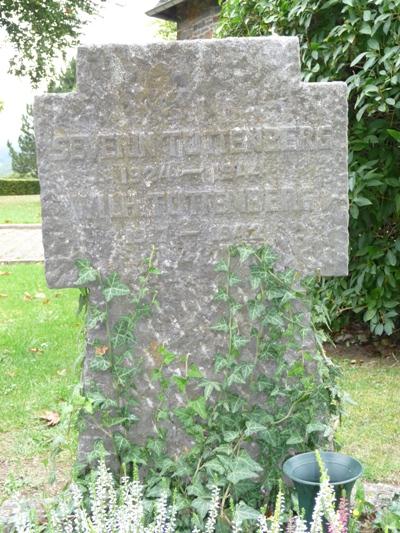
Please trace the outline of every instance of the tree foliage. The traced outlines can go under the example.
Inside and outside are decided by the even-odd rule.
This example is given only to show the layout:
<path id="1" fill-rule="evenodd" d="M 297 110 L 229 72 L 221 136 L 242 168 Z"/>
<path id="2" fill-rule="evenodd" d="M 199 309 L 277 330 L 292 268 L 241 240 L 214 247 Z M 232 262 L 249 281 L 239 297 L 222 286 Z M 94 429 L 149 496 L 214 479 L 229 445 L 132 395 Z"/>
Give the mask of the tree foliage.
<path id="1" fill-rule="evenodd" d="M 354 313 L 368 324 L 375 334 L 390 334 L 394 331 L 400 310 L 400 182 L 399 171 L 400 149 L 400 0 L 227 0 L 222 3 L 222 13 L 218 36 L 256 36 L 277 33 L 281 35 L 298 35 L 300 39 L 303 79 L 307 81 L 346 80 L 349 90 L 350 117 L 349 136 L 350 253 L 350 277 L 324 279 L 319 293 L 326 302 L 337 324 L 342 324 Z"/>
<path id="2" fill-rule="evenodd" d="M 70 62 L 66 68 L 55 80 L 51 80 L 48 86 L 48 93 L 64 93 L 73 91 L 76 87 L 76 60 L 74 57 Z"/>
<path id="3" fill-rule="evenodd" d="M 12 163 L 12 170 L 16 173 L 25 176 L 29 175 L 33 177 L 37 178 L 36 148 L 33 124 L 33 113 L 31 105 L 27 105 L 26 112 L 22 117 L 22 121 L 21 132 L 18 139 L 18 150 L 16 150 L 8 140 L 7 144 Z"/>
<path id="4" fill-rule="evenodd" d="M 11 72 L 17 75 L 28 75 L 34 84 L 53 73 L 53 61 L 61 52 L 62 56 L 68 48 L 77 44 L 81 28 L 85 23 L 88 15 L 94 14 L 103 0 L 0 0 L 0 27 L 6 31 L 9 40 L 15 49 L 15 54 L 10 63 Z"/>
<path id="5" fill-rule="evenodd" d="M 157 34 L 159 37 L 165 40 L 176 40 L 177 38 L 177 23 L 172 21 L 163 20 L 157 22 L 158 25 Z"/>
<path id="6" fill-rule="evenodd" d="M 18 139 L 18 150 L 14 148 L 9 141 L 7 144 L 12 162 L 12 168 L 14 172 L 23 176 L 29 175 L 38 178 L 37 168 L 35 135 L 34 132 L 32 106 L 28 105 L 26 109 L 26 113 L 22 116 L 22 120 L 21 133 Z M 76 85 L 76 61 L 74 57 L 70 62 L 67 67 L 56 79 L 51 81 L 48 86 L 48 92 L 53 93 L 63 93 L 73 91 Z"/>

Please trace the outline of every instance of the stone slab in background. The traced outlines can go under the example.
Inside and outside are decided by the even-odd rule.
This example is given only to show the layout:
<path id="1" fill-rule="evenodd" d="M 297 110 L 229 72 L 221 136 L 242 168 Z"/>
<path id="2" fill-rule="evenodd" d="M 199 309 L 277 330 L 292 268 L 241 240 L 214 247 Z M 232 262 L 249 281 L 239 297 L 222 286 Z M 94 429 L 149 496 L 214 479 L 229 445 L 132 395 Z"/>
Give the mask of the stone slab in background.
<path id="1" fill-rule="evenodd" d="M 15 225 L 8 224 L 6 225 L 0 225 L 0 262 L 9 263 L 36 262 L 42 262 L 44 259 L 44 254 L 42 240 L 42 234 L 41 225 L 32 224 L 32 225 L 23 224 Z"/>

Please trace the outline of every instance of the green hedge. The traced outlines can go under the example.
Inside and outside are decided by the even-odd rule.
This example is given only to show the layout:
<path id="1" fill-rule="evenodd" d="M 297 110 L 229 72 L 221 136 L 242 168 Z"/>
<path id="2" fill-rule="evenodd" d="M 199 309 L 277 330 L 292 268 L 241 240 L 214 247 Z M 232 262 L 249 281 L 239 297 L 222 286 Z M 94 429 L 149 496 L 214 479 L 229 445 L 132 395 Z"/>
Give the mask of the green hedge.
<path id="1" fill-rule="evenodd" d="M 28 179 L 23 179 L 19 178 L 17 179 L 0 179 L 0 196 L 19 195 L 35 195 L 40 193 L 40 189 L 39 180 L 30 178 Z"/>

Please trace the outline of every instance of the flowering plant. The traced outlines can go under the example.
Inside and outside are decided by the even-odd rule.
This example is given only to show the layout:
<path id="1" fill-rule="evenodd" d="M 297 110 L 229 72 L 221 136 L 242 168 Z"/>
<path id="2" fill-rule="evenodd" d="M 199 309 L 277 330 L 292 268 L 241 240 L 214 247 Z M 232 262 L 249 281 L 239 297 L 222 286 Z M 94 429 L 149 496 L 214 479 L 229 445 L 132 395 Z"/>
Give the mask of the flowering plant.
<path id="1" fill-rule="evenodd" d="M 85 503 L 84 494 L 77 485 L 72 485 L 66 497 L 59 503 L 58 507 L 50 512 L 47 525 L 39 527 L 28 513 L 21 513 L 16 517 L 15 528 L 16 533 L 32 533 L 41 531 L 51 533 L 172 533 L 179 532 L 177 521 L 178 510 L 174 502 L 168 504 L 167 495 L 163 495 L 155 502 L 150 502 L 144 498 L 144 488 L 138 480 L 131 481 L 127 478 L 123 478 L 118 488 L 111 473 L 102 460 L 90 484 L 88 503 Z M 333 488 L 329 483 L 329 477 L 318 453 L 316 451 L 321 471 L 321 487 L 316 499 L 312 522 L 309 529 L 301 516 L 292 517 L 286 524 L 284 494 L 279 490 L 273 516 L 268 519 L 263 512 L 249 513 L 250 508 L 241 501 L 232 511 L 232 518 L 228 528 L 234 533 L 255 531 L 262 533 L 324 533 L 324 519 L 329 533 L 348 533 L 349 508 L 346 499 L 341 500 L 338 510 L 335 510 L 335 497 Z M 219 487 L 214 487 L 211 493 L 209 509 L 204 526 L 193 526 L 192 533 L 213 533 L 217 530 L 221 512 L 221 500 Z"/>

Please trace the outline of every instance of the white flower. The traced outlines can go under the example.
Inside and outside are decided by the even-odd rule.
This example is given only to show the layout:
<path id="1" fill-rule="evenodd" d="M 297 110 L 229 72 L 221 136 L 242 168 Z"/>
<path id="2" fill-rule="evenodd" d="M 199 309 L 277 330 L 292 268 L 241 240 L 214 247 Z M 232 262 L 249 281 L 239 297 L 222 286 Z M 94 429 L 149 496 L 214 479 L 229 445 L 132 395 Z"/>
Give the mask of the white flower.
<path id="1" fill-rule="evenodd" d="M 267 522 L 266 517 L 263 515 L 261 515 L 258 519 L 258 525 L 259 527 L 258 532 L 261 533 L 270 533 Z"/>
<path id="2" fill-rule="evenodd" d="M 100 465 L 95 477 L 88 487 L 90 500 L 89 511 L 85 509 L 84 498 L 78 486 L 72 485 L 68 494 L 59 504 L 57 509 L 52 511 L 48 527 L 44 530 L 50 533 L 177 533 L 177 508 L 173 505 L 169 507 L 167 495 L 163 494 L 158 500 L 152 522 L 146 522 L 144 508 L 144 488 L 139 481 L 122 478 L 119 488 L 116 488 L 113 477 L 103 461 Z M 333 487 L 329 483 L 329 479 L 326 471 L 322 465 L 321 472 L 321 487 L 315 501 L 310 533 L 323 533 L 323 518 L 327 519 L 333 533 L 346 533 L 347 530 L 339 511 L 335 511 L 335 495 Z M 258 533 L 281 533 L 283 528 L 284 496 L 279 490 L 270 529 L 266 517 L 262 513 L 258 519 Z M 214 533 L 220 508 L 220 489 L 213 486 L 210 506 L 204 530 L 194 527 L 191 533 Z M 15 529 L 17 533 L 33 533 L 38 531 L 37 527 L 30 519 L 28 513 L 19 513 Z M 301 517 L 293 517 L 288 528 L 291 533 L 308 533 L 307 525 Z M 241 533 L 241 528 L 238 522 L 234 521 L 231 527 L 232 533 Z"/>
<path id="3" fill-rule="evenodd" d="M 207 520 L 205 528 L 205 533 L 212 533 L 214 532 L 218 514 L 219 510 L 220 500 L 220 490 L 218 487 L 214 486 L 212 490 L 212 498 Z"/>

